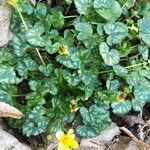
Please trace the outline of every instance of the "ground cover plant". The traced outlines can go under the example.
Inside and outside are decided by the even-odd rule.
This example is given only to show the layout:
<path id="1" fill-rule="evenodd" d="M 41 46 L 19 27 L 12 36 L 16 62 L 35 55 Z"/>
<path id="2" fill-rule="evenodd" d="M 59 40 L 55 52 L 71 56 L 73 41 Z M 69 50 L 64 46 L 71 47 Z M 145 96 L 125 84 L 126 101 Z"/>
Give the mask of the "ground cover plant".
<path id="1" fill-rule="evenodd" d="M 44 1 L 37 2 L 34 6 L 29 0 L 9 0 L 8 2 L 13 9 L 10 28 L 13 33 L 13 39 L 5 46 L 0 49 L 0 100 L 10 104 L 22 111 L 25 116 L 22 120 L 8 119 L 8 122 L 11 127 L 19 129 L 25 136 L 35 136 L 43 133 L 52 134 L 60 130 L 64 130 L 66 124 L 73 125 L 77 134 L 82 137 L 93 137 L 97 135 L 111 123 L 111 114 L 123 115 L 131 111 L 142 111 L 144 105 L 150 102 L 150 62 L 149 57 L 150 35 L 150 4 L 148 1 L 140 0 L 135 1 L 131 0 L 68 0 L 60 2 L 55 1 L 49 4 Z"/>

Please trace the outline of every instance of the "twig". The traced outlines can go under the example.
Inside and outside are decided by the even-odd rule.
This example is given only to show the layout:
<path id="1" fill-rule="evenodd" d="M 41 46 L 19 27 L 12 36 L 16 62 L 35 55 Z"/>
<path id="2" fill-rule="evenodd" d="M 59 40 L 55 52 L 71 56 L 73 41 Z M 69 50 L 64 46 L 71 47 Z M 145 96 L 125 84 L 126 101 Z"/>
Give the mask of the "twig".
<path id="1" fill-rule="evenodd" d="M 150 145 L 149 145 L 145 143 L 140 140 L 137 139 L 128 129 L 124 127 L 120 127 L 120 131 L 121 130 L 126 133 L 129 137 L 131 137 L 134 142 L 138 145 L 140 146 L 138 147 L 142 147 L 146 150 L 150 150 Z"/>
<path id="2" fill-rule="evenodd" d="M 52 150 L 58 146 L 58 144 L 56 144 L 50 148 L 46 149 L 48 150 Z"/>

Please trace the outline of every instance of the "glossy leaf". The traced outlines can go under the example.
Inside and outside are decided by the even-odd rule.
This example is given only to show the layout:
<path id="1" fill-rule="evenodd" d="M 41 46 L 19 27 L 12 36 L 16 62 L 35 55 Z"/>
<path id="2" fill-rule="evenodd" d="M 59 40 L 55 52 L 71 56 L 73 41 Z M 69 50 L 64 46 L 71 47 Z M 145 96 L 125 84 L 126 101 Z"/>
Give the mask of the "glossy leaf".
<path id="1" fill-rule="evenodd" d="M 121 43 L 121 42 L 128 34 L 128 29 L 126 25 L 122 23 L 118 22 L 114 23 L 109 23 L 104 26 L 105 33 L 109 35 L 107 39 L 107 43 L 110 45 L 114 44 Z"/>
<path id="2" fill-rule="evenodd" d="M 80 113 L 83 119 L 83 123 L 86 124 L 82 126 L 78 126 L 77 129 L 77 133 L 82 136 L 91 137 L 98 135 L 100 131 L 107 127 L 110 124 L 111 120 L 110 120 L 108 111 L 103 109 L 104 108 L 99 107 L 95 105 L 94 105 L 90 107 L 89 110 L 87 108 L 83 107 L 80 108 Z"/>
<path id="3" fill-rule="evenodd" d="M 119 65 L 115 65 L 114 67 L 113 65 L 113 69 L 115 73 L 119 76 L 122 76 L 123 77 L 127 75 L 128 71 L 125 67 Z"/>
<path id="4" fill-rule="evenodd" d="M 112 66 L 118 64 L 120 60 L 120 56 L 119 52 L 115 49 L 111 49 L 109 52 L 109 46 L 104 42 L 102 42 L 99 46 L 99 50 L 102 57 L 104 61 L 108 66 Z"/>
<path id="5" fill-rule="evenodd" d="M 143 18 L 138 21 L 139 31 L 140 31 L 139 35 L 142 40 L 149 46 L 150 46 L 150 31 L 149 33 L 150 29 L 150 16 L 144 16 Z"/>
<path id="6" fill-rule="evenodd" d="M 92 8 L 92 1 L 94 0 L 74 0 L 75 5 L 77 9 L 78 13 L 86 15 L 87 14 L 90 12 L 89 9 L 91 6 Z"/>
<path id="7" fill-rule="evenodd" d="M 27 135 L 25 136 L 29 136 L 33 135 L 35 136 L 39 134 L 44 132 L 45 131 L 48 124 L 48 118 L 43 115 L 46 113 L 44 108 L 43 108 L 39 106 L 38 106 L 34 108 L 30 113 L 28 117 L 23 125 L 23 133 Z"/>
<path id="8" fill-rule="evenodd" d="M 94 7 L 95 9 L 100 15 L 101 16 L 104 18 L 109 21 L 113 21 L 117 20 L 120 16 L 122 12 L 122 10 L 120 5 L 117 1 L 113 0 L 94 0 Z"/>
<path id="9" fill-rule="evenodd" d="M 149 47 L 145 45 L 140 45 L 139 48 L 140 53 L 141 53 L 144 60 L 148 60 L 149 54 Z"/>
<path id="10" fill-rule="evenodd" d="M 126 101 L 116 102 L 112 102 L 111 105 L 112 109 L 113 107 L 113 112 L 116 114 L 123 114 L 128 113 L 131 109 L 132 108 L 131 103 L 129 100 L 124 100 Z"/>
<path id="11" fill-rule="evenodd" d="M 78 69 L 80 65 L 79 53 L 80 52 L 76 51 L 77 50 L 73 48 L 69 50 L 69 56 L 58 55 L 56 58 L 57 61 L 67 67 L 70 68 L 74 69 Z"/>
<path id="12" fill-rule="evenodd" d="M 11 67 L 1 66 L 0 69 L 0 83 L 3 84 L 12 84 L 17 83 L 17 79 L 16 74 L 13 68 Z"/>
<path id="13" fill-rule="evenodd" d="M 91 37 L 93 33 L 93 31 L 92 26 L 88 23 L 80 22 L 75 24 L 75 29 L 80 32 L 77 36 L 78 40 L 81 40 L 82 41 L 87 39 Z"/>
<path id="14" fill-rule="evenodd" d="M 142 111 L 145 104 L 145 100 L 144 100 L 137 98 L 135 99 L 133 99 L 132 102 L 133 109 L 136 111 Z"/>

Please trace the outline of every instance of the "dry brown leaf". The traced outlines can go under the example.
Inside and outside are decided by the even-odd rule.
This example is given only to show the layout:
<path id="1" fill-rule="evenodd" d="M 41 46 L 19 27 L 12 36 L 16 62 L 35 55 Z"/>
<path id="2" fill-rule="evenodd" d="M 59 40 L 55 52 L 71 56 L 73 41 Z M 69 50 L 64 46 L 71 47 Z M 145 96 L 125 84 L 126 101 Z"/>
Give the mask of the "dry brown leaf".
<path id="1" fill-rule="evenodd" d="M 134 142 L 138 145 L 140 150 L 150 150 L 150 145 L 149 145 L 146 143 L 145 143 L 142 141 L 136 138 L 128 129 L 124 127 L 120 127 L 120 129 L 124 132 L 130 137 L 131 137 Z"/>
<path id="2" fill-rule="evenodd" d="M 139 116 L 127 115 L 126 116 L 122 116 L 123 121 L 125 122 L 131 127 L 136 124 L 145 125 L 145 121 L 141 118 Z"/>
<path id="3" fill-rule="evenodd" d="M 10 30 L 9 29 L 11 15 L 11 11 L 12 12 L 10 7 L 6 5 L 4 6 L 0 6 L 0 47 L 1 47 L 8 43 L 9 40 L 11 40 L 13 36 Z"/>
<path id="4" fill-rule="evenodd" d="M 10 105 L 3 102 L 0 102 L 0 117 L 9 117 L 13 118 L 20 119 L 25 116 L 22 114 L 22 112 L 21 112 L 17 109 L 15 107 L 11 106 Z"/>

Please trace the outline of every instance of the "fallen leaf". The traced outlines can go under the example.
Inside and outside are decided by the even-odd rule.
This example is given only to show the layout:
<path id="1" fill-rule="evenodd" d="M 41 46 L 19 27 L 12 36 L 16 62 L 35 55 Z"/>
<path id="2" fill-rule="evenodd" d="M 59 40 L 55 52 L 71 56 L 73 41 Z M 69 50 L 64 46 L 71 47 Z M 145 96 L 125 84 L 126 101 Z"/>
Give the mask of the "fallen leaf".
<path id="1" fill-rule="evenodd" d="M 15 107 L 11 106 L 10 105 L 3 102 L 0 102 L 0 117 L 9 117 L 13 118 L 20 119 L 25 116 L 22 114 L 22 112 L 21 112 L 17 109 Z"/>
<path id="2" fill-rule="evenodd" d="M 8 41 L 9 41 L 11 40 L 13 36 L 10 30 L 9 29 L 11 15 L 11 11 L 12 12 L 10 7 L 6 5 L 4 6 L 0 6 L 0 47 L 1 47 L 8 43 Z"/>

